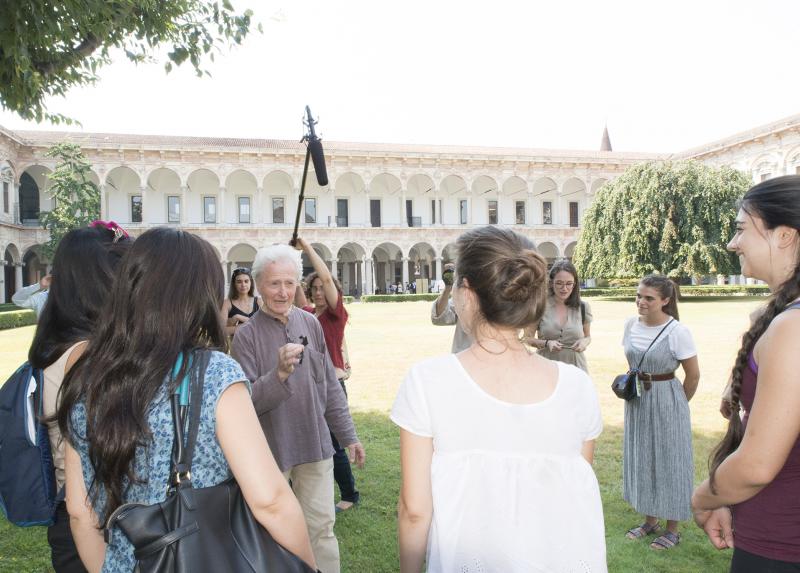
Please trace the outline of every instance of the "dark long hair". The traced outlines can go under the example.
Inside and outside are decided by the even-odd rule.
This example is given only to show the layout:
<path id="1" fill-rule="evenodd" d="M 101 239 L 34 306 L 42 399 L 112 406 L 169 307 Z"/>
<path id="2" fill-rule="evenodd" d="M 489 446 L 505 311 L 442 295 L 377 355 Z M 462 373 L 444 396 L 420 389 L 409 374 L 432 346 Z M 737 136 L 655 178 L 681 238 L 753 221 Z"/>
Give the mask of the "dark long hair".
<path id="1" fill-rule="evenodd" d="M 679 288 L 673 280 L 663 275 L 651 274 L 642 278 L 640 285 L 655 289 L 659 294 L 661 298 L 669 298 L 669 302 L 662 307 L 662 311 L 676 320 L 679 320 L 678 301 L 680 294 Z"/>
<path id="2" fill-rule="evenodd" d="M 58 360 L 70 346 L 80 341 L 87 340 L 101 318 L 102 308 L 111 291 L 115 276 L 115 269 L 121 257 L 131 244 L 126 237 L 114 243 L 115 236 L 113 232 L 105 228 L 96 227 L 75 229 L 65 234 L 59 243 L 53 258 L 52 279 L 48 292 L 46 304 L 39 320 L 28 358 L 34 368 L 46 368 Z"/>
<path id="3" fill-rule="evenodd" d="M 549 272 L 549 282 L 548 291 L 551 296 L 554 295 L 554 287 L 553 282 L 557 274 L 562 271 L 569 273 L 573 276 L 574 286 L 572 291 L 565 302 L 566 306 L 574 308 L 579 308 L 581 303 L 579 278 L 576 270 L 573 264 L 568 259 L 561 259 L 554 263 Z"/>
<path id="4" fill-rule="evenodd" d="M 141 483 L 147 476 L 135 476 L 133 462 L 137 446 L 148 443 L 152 434 L 147 421 L 148 408 L 172 371 L 179 355 L 185 356 L 178 380 L 185 372 L 189 354 L 193 349 L 205 347 L 223 348 L 225 338 L 218 312 L 223 296 L 224 278 L 219 261 L 211 245 L 201 238 L 173 228 L 159 227 L 146 232 L 137 239 L 122 261 L 119 275 L 108 304 L 110 319 L 99 324 L 83 355 L 69 372 L 58 416 L 60 431 L 71 442 L 84 439 L 88 442 L 88 455 L 96 475 L 88 493 L 97 508 L 101 489 L 106 495 L 105 504 L 98 515 L 107 516 L 124 501 L 124 483 Z M 85 402 L 87 424 L 85 436 L 77 435 L 72 428 L 71 411 L 80 400 Z"/>
<path id="5" fill-rule="evenodd" d="M 748 358 L 758 340 L 768 328 L 772 320 L 786 308 L 789 304 L 800 296 L 800 261 L 797 261 L 792 274 L 776 291 L 763 312 L 752 324 L 748 331 L 744 334 L 731 374 L 731 414 L 726 434 L 712 453 L 709 462 L 711 487 L 713 492 L 717 467 L 737 449 L 743 437 L 743 428 L 739 413 L 743 373 L 748 366 Z M 790 227 L 800 232 L 800 176 L 793 175 L 775 178 L 760 183 L 749 190 L 744 196 L 740 205 L 741 209 L 751 216 L 755 216 L 761 219 L 765 228 L 770 230 L 780 226 Z"/>
<path id="6" fill-rule="evenodd" d="M 250 269 L 241 267 L 233 270 L 229 286 L 228 297 L 231 302 L 238 298 L 238 291 L 236 287 L 236 278 L 243 274 L 247 275 L 250 279 L 250 288 L 247 294 L 250 298 L 254 296 L 254 281 Z"/>

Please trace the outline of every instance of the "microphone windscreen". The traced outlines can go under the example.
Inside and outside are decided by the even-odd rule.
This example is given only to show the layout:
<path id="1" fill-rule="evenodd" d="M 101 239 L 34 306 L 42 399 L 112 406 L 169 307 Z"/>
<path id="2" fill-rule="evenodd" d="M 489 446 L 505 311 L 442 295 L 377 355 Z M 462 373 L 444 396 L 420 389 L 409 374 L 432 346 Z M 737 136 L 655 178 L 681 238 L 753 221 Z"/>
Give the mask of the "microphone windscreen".
<path id="1" fill-rule="evenodd" d="M 328 185 L 328 179 L 322 143 L 319 139 L 313 138 L 307 143 L 310 151 L 318 184 L 322 187 Z"/>

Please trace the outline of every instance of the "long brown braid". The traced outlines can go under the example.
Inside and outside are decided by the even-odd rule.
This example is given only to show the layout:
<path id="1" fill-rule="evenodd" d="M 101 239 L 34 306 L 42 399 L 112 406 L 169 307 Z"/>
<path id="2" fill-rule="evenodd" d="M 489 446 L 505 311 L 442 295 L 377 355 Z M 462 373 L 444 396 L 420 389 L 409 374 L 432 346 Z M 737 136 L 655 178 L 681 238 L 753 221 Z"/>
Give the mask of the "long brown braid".
<path id="1" fill-rule="evenodd" d="M 712 493 L 716 494 L 715 483 L 716 471 L 725 459 L 737 449 L 742 440 L 744 432 L 740 413 L 742 380 L 750 355 L 759 339 L 768 328 L 773 319 L 787 308 L 786 307 L 800 296 L 800 261 L 798 261 L 792 276 L 783 283 L 760 315 L 742 337 L 742 342 L 731 373 L 731 412 L 727 431 L 722 440 L 713 451 L 709 460 L 710 484 Z M 800 176 L 786 176 L 763 182 L 750 189 L 743 198 L 741 208 L 749 214 L 759 216 L 767 229 L 773 229 L 781 224 L 800 230 L 800 201 L 797 196 L 800 191 Z"/>

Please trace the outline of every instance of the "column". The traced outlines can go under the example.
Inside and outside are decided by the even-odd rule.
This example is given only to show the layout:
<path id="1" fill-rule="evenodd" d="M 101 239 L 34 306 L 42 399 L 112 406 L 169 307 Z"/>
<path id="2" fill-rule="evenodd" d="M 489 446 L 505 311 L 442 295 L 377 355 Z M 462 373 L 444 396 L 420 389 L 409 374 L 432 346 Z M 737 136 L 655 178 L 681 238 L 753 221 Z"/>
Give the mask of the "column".
<path id="1" fill-rule="evenodd" d="M 365 214 L 363 227 L 372 227 L 371 216 L 371 205 L 370 200 L 369 189 L 365 187 L 364 191 L 365 205 Z"/>
<path id="2" fill-rule="evenodd" d="M 442 257 L 438 256 L 434 258 L 434 276 L 437 281 L 442 280 Z"/>
<path id="3" fill-rule="evenodd" d="M 0 305 L 11 301 L 6 301 L 5 294 L 6 296 L 5 275 L 5 265 L 6 263 L 4 259 L 0 263 L 0 271 L 2 271 L 2 274 L 0 274 Z"/>
<path id="4" fill-rule="evenodd" d="M 329 222 L 328 227 L 338 227 L 338 222 L 337 218 L 338 216 L 338 212 L 335 195 L 335 191 L 334 187 L 330 186 L 329 188 L 331 200 L 330 199 L 331 208 L 330 213 L 331 213 Z"/>
<path id="5" fill-rule="evenodd" d="M 181 193 L 179 218 L 181 226 L 185 226 L 188 222 L 188 185 L 181 185 Z"/>
<path id="6" fill-rule="evenodd" d="M 374 290 L 373 267 L 373 258 L 364 255 L 363 259 L 365 267 L 364 268 L 364 286 L 361 294 L 373 294 Z"/>
<path id="7" fill-rule="evenodd" d="M 148 187 L 146 184 L 140 186 L 140 191 L 142 204 L 141 206 L 142 214 L 141 212 L 142 224 L 146 224 L 149 220 L 149 202 L 147 196 L 148 195 L 147 191 Z M 129 210 L 131 207 L 129 204 Z"/>
<path id="8" fill-rule="evenodd" d="M 303 211 L 304 206 L 299 204 L 299 187 L 294 186 L 292 190 L 291 199 L 286 199 L 291 201 L 291 211 L 289 205 L 285 205 L 285 213 L 286 215 L 285 220 L 293 227 L 298 211 Z M 301 213 L 298 227 L 303 228 L 305 224 L 305 216 Z"/>
<path id="9" fill-rule="evenodd" d="M 108 220 L 107 213 L 107 198 L 106 185 L 101 183 L 98 187 L 100 192 L 100 212 L 99 216 L 101 220 Z"/>
<path id="10" fill-rule="evenodd" d="M 562 225 L 563 216 L 562 212 L 563 206 L 561 191 L 557 191 L 555 196 L 553 218 L 553 225 Z"/>
<path id="11" fill-rule="evenodd" d="M 227 221 L 225 216 L 226 186 L 219 186 L 219 203 L 217 207 L 217 225 L 225 225 Z"/>
<path id="12" fill-rule="evenodd" d="M 409 260 L 407 257 L 402 257 L 402 275 L 403 289 L 405 293 L 405 291 L 409 282 L 409 266 L 408 268 Z"/>
<path id="13" fill-rule="evenodd" d="M 23 288 L 23 263 L 14 263 L 15 269 L 15 287 L 14 292 L 16 292 Z"/>
<path id="14" fill-rule="evenodd" d="M 529 189 L 526 195 L 525 214 L 525 226 L 529 227 L 533 226 L 534 222 L 535 208 L 535 203 L 532 188 L 530 185 Z"/>
<path id="15" fill-rule="evenodd" d="M 332 258 L 327 262 L 331 265 L 330 266 L 331 273 L 334 278 L 338 278 L 338 264 L 337 266 L 338 261 L 336 258 Z"/>
<path id="16" fill-rule="evenodd" d="M 227 292 L 227 288 L 229 284 L 229 282 L 228 261 L 224 260 L 221 260 L 220 262 L 225 281 L 226 289 L 226 294 Z"/>

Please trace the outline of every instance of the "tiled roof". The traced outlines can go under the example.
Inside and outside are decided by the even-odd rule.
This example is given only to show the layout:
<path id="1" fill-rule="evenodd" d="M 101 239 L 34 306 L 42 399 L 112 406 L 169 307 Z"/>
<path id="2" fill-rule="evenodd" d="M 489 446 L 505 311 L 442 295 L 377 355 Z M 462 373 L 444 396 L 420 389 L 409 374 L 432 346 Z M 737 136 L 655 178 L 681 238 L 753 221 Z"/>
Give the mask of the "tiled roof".
<path id="1" fill-rule="evenodd" d="M 186 150 L 260 153 L 305 153 L 305 147 L 301 142 L 290 140 L 176 136 L 70 132 L 21 130 L 13 132 L 17 137 L 32 146 L 48 146 L 61 141 L 73 141 L 85 148 L 122 148 L 167 150 L 176 149 Z M 349 153 L 383 155 L 434 154 L 453 156 L 490 156 L 584 160 L 647 160 L 667 157 L 663 154 L 624 152 L 611 152 L 579 150 L 494 147 L 348 142 L 330 141 L 326 140 L 324 146 L 326 150 L 344 155 Z"/>

